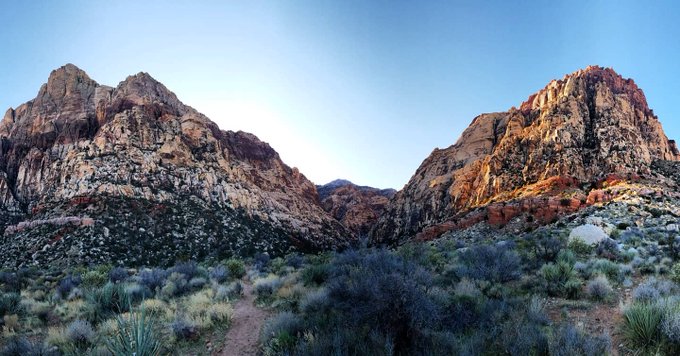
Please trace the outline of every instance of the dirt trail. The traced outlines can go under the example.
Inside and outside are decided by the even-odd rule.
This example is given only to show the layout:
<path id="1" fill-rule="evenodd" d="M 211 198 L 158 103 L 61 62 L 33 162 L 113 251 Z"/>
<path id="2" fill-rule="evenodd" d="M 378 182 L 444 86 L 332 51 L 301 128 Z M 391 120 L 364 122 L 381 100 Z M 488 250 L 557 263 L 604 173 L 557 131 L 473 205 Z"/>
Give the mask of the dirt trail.
<path id="1" fill-rule="evenodd" d="M 253 290 L 253 285 L 249 283 L 243 283 L 243 296 L 235 305 L 230 327 L 226 335 L 226 340 L 222 351 L 216 354 L 223 356 L 249 356 L 258 354 L 258 341 L 261 328 L 270 313 L 254 305 L 255 297 Z"/>

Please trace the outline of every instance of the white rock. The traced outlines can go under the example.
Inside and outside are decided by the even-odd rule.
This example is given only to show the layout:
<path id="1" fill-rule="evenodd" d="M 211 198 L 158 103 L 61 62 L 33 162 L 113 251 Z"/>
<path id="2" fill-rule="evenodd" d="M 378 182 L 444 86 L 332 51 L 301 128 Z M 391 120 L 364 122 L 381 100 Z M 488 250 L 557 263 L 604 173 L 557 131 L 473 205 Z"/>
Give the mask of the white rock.
<path id="1" fill-rule="evenodd" d="M 580 239 L 587 244 L 592 245 L 598 244 L 599 242 L 608 238 L 609 237 L 604 230 L 600 227 L 596 226 L 592 224 L 584 224 L 573 229 L 568 237 L 570 242 L 576 239 Z"/>

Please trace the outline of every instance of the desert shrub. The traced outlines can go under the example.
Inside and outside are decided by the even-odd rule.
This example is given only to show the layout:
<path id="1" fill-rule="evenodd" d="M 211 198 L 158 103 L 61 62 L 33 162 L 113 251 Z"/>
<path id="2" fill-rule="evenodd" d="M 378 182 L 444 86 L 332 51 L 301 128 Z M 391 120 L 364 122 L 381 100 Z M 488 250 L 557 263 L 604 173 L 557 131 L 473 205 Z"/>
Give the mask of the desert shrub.
<path id="1" fill-rule="evenodd" d="M 188 282 L 185 277 L 185 275 L 177 272 L 173 272 L 167 279 L 165 284 L 161 290 L 162 295 L 167 298 L 171 298 L 182 295 L 186 293 L 190 290 L 189 287 Z"/>
<path id="2" fill-rule="evenodd" d="M 577 254 L 581 256 L 587 256 L 591 255 L 594 249 L 593 246 L 587 243 L 583 240 L 579 238 L 576 238 L 568 242 L 568 248 L 573 251 Z"/>
<path id="3" fill-rule="evenodd" d="M 86 316 L 89 321 L 96 323 L 107 319 L 118 314 L 128 311 L 130 306 L 130 301 L 128 295 L 125 291 L 124 285 L 109 283 L 100 288 L 96 288 L 88 291 L 85 296 L 87 303 Z"/>
<path id="4" fill-rule="evenodd" d="M 676 346 L 680 346 L 680 305 L 677 299 L 673 300 L 668 300 L 665 304 L 663 319 L 661 325 L 661 331 L 663 335 L 671 344 Z"/>
<path id="5" fill-rule="evenodd" d="M 234 299 L 241 295 L 243 289 L 242 285 L 239 281 L 235 281 L 226 286 L 222 285 L 218 287 L 215 293 L 215 299 L 219 301 L 224 301 Z"/>
<path id="6" fill-rule="evenodd" d="M 533 264 L 537 267 L 547 262 L 554 262 L 556 259 L 559 252 L 566 247 L 565 240 L 550 232 L 543 230 L 537 230 L 518 242 L 518 247 L 524 250 L 529 254 Z"/>
<path id="7" fill-rule="evenodd" d="M 429 269 L 438 270 L 445 264 L 445 260 L 444 255 L 449 255 L 449 251 L 445 250 L 450 246 L 439 246 L 445 249 L 443 252 L 434 245 L 429 243 L 415 242 L 411 242 L 401 246 L 397 251 L 398 255 L 405 259 Z"/>
<path id="8" fill-rule="evenodd" d="M 436 324 L 440 316 L 438 306 L 434 304 L 427 293 L 428 288 L 432 285 L 432 277 L 426 270 L 396 255 L 384 250 L 362 252 L 351 251 L 338 255 L 332 263 L 331 276 L 327 287 L 329 299 L 334 311 L 344 324 L 354 328 L 366 328 L 394 338 L 395 353 L 404 353 L 416 346 L 415 335 L 427 325 Z M 393 312 L 400 309 L 399 313 Z"/>
<path id="9" fill-rule="evenodd" d="M 153 297 L 153 292 L 146 286 L 135 283 L 132 283 L 124 286 L 124 291 L 127 297 L 128 302 L 133 305 L 138 303 L 145 299 Z"/>
<path id="10" fill-rule="evenodd" d="M 272 297 L 275 292 L 280 288 L 282 284 L 282 280 L 278 277 L 274 275 L 271 275 L 265 278 L 257 279 L 254 283 L 254 290 L 259 300 L 265 300 L 268 298 Z"/>
<path id="11" fill-rule="evenodd" d="M 474 298 L 481 297 L 482 293 L 475 283 L 467 278 L 463 278 L 460 282 L 457 283 L 454 289 L 454 293 L 456 296 L 463 297 Z"/>
<path id="12" fill-rule="evenodd" d="M 611 341 L 607 335 L 597 336 L 591 336 L 585 333 L 579 331 L 572 325 L 566 325 L 555 329 L 550 344 L 550 355 L 555 356 L 569 356 L 576 355 L 591 356 L 606 355 L 610 353 L 611 345 Z"/>
<path id="13" fill-rule="evenodd" d="M 160 288 L 164 285 L 169 274 L 168 272 L 162 269 L 155 268 L 153 269 L 146 269 L 142 270 L 139 274 L 139 279 L 140 283 L 148 287 L 150 290 L 155 291 Z"/>
<path id="14" fill-rule="evenodd" d="M 660 294 L 658 290 L 654 286 L 642 284 L 635 288 L 633 295 L 633 299 L 637 302 L 650 302 L 655 301 L 660 298 Z"/>
<path id="15" fill-rule="evenodd" d="M 204 277 L 205 273 L 198 265 L 195 261 L 189 261 L 185 262 L 181 262 L 176 265 L 171 269 L 171 273 L 177 273 L 183 275 L 184 279 L 189 280 L 195 277 Z"/>
<path id="16" fill-rule="evenodd" d="M 24 299 L 22 302 L 22 307 L 28 315 L 34 316 L 44 323 L 48 321 L 52 311 L 52 306 L 47 302 L 41 302 L 29 299 Z"/>
<path id="17" fill-rule="evenodd" d="M 277 258 L 272 259 L 269 264 L 269 271 L 276 274 L 280 274 L 284 275 L 288 273 L 288 270 L 284 259 L 280 257 L 275 257 Z"/>
<path id="18" fill-rule="evenodd" d="M 188 283 L 188 287 L 193 290 L 201 289 L 203 287 L 207 284 L 207 280 L 205 278 L 201 277 L 193 277 Z"/>
<path id="19" fill-rule="evenodd" d="M 0 350 L 0 355 L 7 356 L 22 356 L 30 354 L 32 351 L 32 346 L 30 342 L 24 337 L 14 336 L 8 340 Z"/>
<path id="20" fill-rule="evenodd" d="M 332 308 L 331 301 L 328 294 L 328 290 L 324 288 L 319 289 L 309 293 L 300 301 L 299 308 L 301 311 L 307 314 L 323 315 L 329 312 Z"/>
<path id="21" fill-rule="evenodd" d="M 521 262 L 517 253 L 505 246 L 495 246 L 482 245 L 469 248 L 461 252 L 458 259 L 459 266 L 456 268 L 456 273 L 459 278 L 477 279 L 484 280 L 496 283 L 502 282 L 506 282 L 517 279 L 521 276 Z"/>
<path id="22" fill-rule="evenodd" d="M 110 270 L 108 275 L 109 279 L 112 283 L 117 283 L 124 282 L 129 276 L 128 270 L 124 268 L 120 267 L 115 267 Z"/>
<path id="23" fill-rule="evenodd" d="M 665 280 L 659 280 L 654 277 L 650 277 L 633 290 L 633 300 L 637 302 L 649 303 L 657 300 L 662 297 L 666 297 L 671 295 L 677 290 L 677 286 L 673 282 Z"/>
<path id="24" fill-rule="evenodd" d="M 19 292 L 22 287 L 22 281 L 18 273 L 14 272 L 6 271 L 0 271 L 0 284 L 2 284 L 2 290 L 6 292 Z"/>
<path id="25" fill-rule="evenodd" d="M 660 328 L 663 315 L 661 308 L 657 305 L 648 303 L 634 303 L 623 311 L 623 323 L 621 329 L 621 334 L 625 343 L 629 348 L 642 351 L 655 349 L 657 347 L 661 337 Z"/>
<path id="26" fill-rule="evenodd" d="M 302 255 L 297 253 L 293 253 L 286 256 L 285 261 L 286 265 L 295 269 L 299 269 L 305 262 L 305 257 Z"/>
<path id="27" fill-rule="evenodd" d="M 21 296 L 17 293 L 11 292 L 9 293 L 0 293 L 0 316 L 9 315 L 20 314 L 24 311 L 21 302 Z"/>
<path id="28" fill-rule="evenodd" d="M 246 272 L 244 262 L 238 259 L 233 258 L 226 261 L 226 267 L 229 271 L 230 276 L 233 278 L 238 279 L 242 278 L 245 274 Z"/>
<path id="29" fill-rule="evenodd" d="M 588 279 L 592 276 L 592 272 L 591 267 L 588 263 L 580 262 L 582 261 L 577 261 L 573 266 L 574 270 L 581 278 Z"/>
<path id="30" fill-rule="evenodd" d="M 595 251 L 598 256 L 611 260 L 619 260 L 621 256 L 618 246 L 617 242 L 612 239 L 608 238 L 599 242 L 595 248 Z M 613 231 L 618 231 L 617 229 Z"/>
<path id="31" fill-rule="evenodd" d="M 124 319 L 120 316 L 117 320 L 118 327 L 117 333 L 113 338 L 108 340 L 107 348 L 112 354 L 117 355 L 154 356 L 161 354 L 161 340 L 153 319 L 148 317 L 144 309 L 140 311 L 131 313 L 128 319 Z"/>
<path id="32" fill-rule="evenodd" d="M 569 249 L 564 249 L 560 251 L 559 252 L 556 258 L 556 261 L 566 263 L 570 265 L 574 265 L 577 261 L 577 257 L 573 251 Z"/>
<path id="33" fill-rule="evenodd" d="M 570 298 L 575 298 L 577 297 L 581 287 L 581 282 L 578 278 L 574 269 L 573 266 L 566 262 L 562 261 L 555 264 L 551 263 L 545 265 L 541 268 L 540 272 L 545 289 L 550 295 L 559 296 Z"/>
<path id="34" fill-rule="evenodd" d="M 66 332 L 64 327 L 48 327 L 48 333 L 44 343 L 50 347 L 56 348 L 60 350 L 64 350 L 68 348 L 70 344 L 66 336 Z"/>
<path id="35" fill-rule="evenodd" d="M 506 351 L 508 355 L 547 355 L 549 346 L 547 336 L 539 324 L 533 323 L 525 319 L 514 320 L 510 319 L 504 323 L 500 338 L 501 348 Z"/>
<path id="36" fill-rule="evenodd" d="M 82 277 L 81 288 L 90 288 L 101 287 L 106 283 L 108 279 L 107 275 L 95 270 L 93 270 L 85 273 Z"/>
<path id="37" fill-rule="evenodd" d="M 395 355 L 394 348 L 395 350 L 394 340 L 374 330 L 362 330 L 358 332 L 340 327 L 336 327 L 331 330 L 322 333 L 310 334 L 309 337 L 299 341 L 294 350 L 289 354 L 302 355 L 369 355 L 384 356 Z M 430 344 L 429 346 L 430 354 L 436 354 L 436 345 Z M 452 352 L 442 352 L 442 354 L 449 354 Z"/>
<path id="38" fill-rule="evenodd" d="M 680 262 L 678 262 L 673 265 L 670 271 L 669 276 L 673 282 L 678 283 L 680 283 Z"/>
<path id="39" fill-rule="evenodd" d="M 261 331 L 260 341 L 265 350 L 265 354 L 277 354 L 286 353 L 292 351 L 296 344 L 296 340 L 303 329 L 303 320 L 296 315 L 290 312 L 283 312 L 268 320 L 267 321 Z"/>
<path id="40" fill-rule="evenodd" d="M 219 265 L 210 270 L 209 275 L 212 280 L 218 283 L 222 283 L 226 282 L 229 278 L 230 274 L 229 270 L 224 266 L 223 265 Z"/>
<path id="41" fill-rule="evenodd" d="M 266 253 L 258 253 L 253 256 L 253 264 L 255 268 L 261 271 L 262 271 L 266 270 L 268 266 L 271 259 L 269 255 Z"/>
<path id="42" fill-rule="evenodd" d="M 624 277 L 619 264 L 613 262 L 606 259 L 598 259 L 589 261 L 590 266 L 593 273 L 599 273 L 605 275 L 609 280 L 617 282 L 621 282 Z"/>
<path id="43" fill-rule="evenodd" d="M 74 289 L 80 285 L 82 280 L 79 275 L 68 275 L 60 281 L 56 289 L 58 295 L 62 298 L 66 298 L 71 292 Z"/>
<path id="44" fill-rule="evenodd" d="M 8 314 L 9 315 L 4 315 L 3 319 L 2 319 L 5 330 L 7 330 L 11 332 L 19 331 L 21 327 L 21 325 L 19 321 L 19 316 L 15 314 L 10 315 Z"/>
<path id="45" fill-rule="evenodd" d="M 27 355 L 54 356 L 58 355 L 58 352 L 45 349 L 41 344 L 34 344 L 22 336 L 13 336 L 8 338 L 4 344 L 0 349 L 0 355 L 5 356 L 23 356 Z"/>
<path id="46" fill-rule="evenodd" d="M 607 278 L 600 275 L 586 284 L 586 292 L 588 296 L 592 299 L 600 301 L 607 300 L 612 296 L 613 290 Z"/>
<path id="47" fill-rule="evenodd" d="M 166 318 L 171 311 L 168 304 L 162 300 L 156 299 L 146 299 L 139 305 L 139 310 L 143 310 L 149 316 L 156 319 L 162 320 Z"/>
<path id="48" fill-rule="evenodd" d="M 176 339 L 181 340 L 192 340 L 198 338 L 199 334 L 199 328 L 191 321 L 182 316 L 178 316 L 171 322 L 170 327 L 173 334 Z"/>
<path id="49" fill-rule="evenodd" d="M 321 285 L 327 281 L 330 275 L 330 266 L 327 264 L 315 264 L 307 266 L 303 269 L 301 274 L 303 282 L 305 286 L 316 285 Z"/>
<path id="50" fill-rule="evenodd" d="M 72 322 L 67 328 L 65 332 L 66 337 L 70 344 L 76 349 L 80 350 L 84 350 L 88 348 L 95 340 L 96 335 L 94 330 L 89 322 L 79 319 Z"/>
<path id="51" fill-rule="evenodd" d="M 545 309 L 546 304 L 544 300 L 536 296 L 532 296 L 527 307 L 526 314 L 526 318 L 530 321 L 537 324 L 544 325 L 549 324 L 550 320 L 547 315 Z"/>
<path id="52" fill-rule="evenodd" d="M 213 302 L 208 306 L 207 311 L 207 315 L 211 322 L 218 324 L 224 324 L 229 322 L 233 314 L 233 309 L 231 305 L 227 303 L 219 302 Z"/>

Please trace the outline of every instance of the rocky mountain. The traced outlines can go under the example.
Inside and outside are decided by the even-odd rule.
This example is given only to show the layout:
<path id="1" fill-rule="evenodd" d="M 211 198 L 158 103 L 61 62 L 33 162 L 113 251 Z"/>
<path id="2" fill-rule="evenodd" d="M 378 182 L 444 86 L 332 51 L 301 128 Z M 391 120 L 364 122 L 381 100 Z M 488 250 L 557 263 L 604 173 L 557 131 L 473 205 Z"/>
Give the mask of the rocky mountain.
<path id="1" fill-rule="evenodd" d="M 369 232 L 389 201 L 396 192 L 394 189 L 380 189 L 364 186 L 358 186 L 349 181 L 339 179 L 317 187 L 322 207 L 345 226 L 358 236 L 366 236 Z"/>
<path id="2" fill-rule="evenodd" d="M 74 65 L 69 64 L 52 72 L 35 99 L 7 111 L 0 125 L 0 231 L 4 231 L 0 244 L 1 265 L 7 266 L 74 261 L 85 263 L 113 262 L 130 265 L 170 263 L 177 258 L 221 258 L 235 253 L 251 254 L 257 251 L 275 254 L 294 249 L 326 249 L 345 245 L 354 236 L 321 208 L 316 187 L 296 169 L 283 163 L 276 151 L 253 135 L 245 132 L 224 131 L 202 114 L 180 102 L 174 93 L 145 73 L 130 76 L 114 88 L 99 84 Z"/>
<path id="3" fill-rule="evenodd" d="M 485 114 L 476 117 L 454 145 L 444 149 L 435 149 L 423 162 L 406 186 L 393 198 L 371 233 L 376 242 L 393 242 L 414 237 L 427 239 L 481 222 L 494 226 L 502 226 L 521 216 L 525 216 L 524 222 L 540 224 L 555 220 L 557 216 L 612 198 L 611 190 L 602 190 L 619 182 L 655 179 L 651 166 L 656 160 L 677 161 L 680 157 L 675 142 L 666 137 L 659 121 L 647 104 L 644 94 L 631 79 L 624 79 L 612 69 L 592 66 L 553 81 L 522 104 L 505 112 Z"/>

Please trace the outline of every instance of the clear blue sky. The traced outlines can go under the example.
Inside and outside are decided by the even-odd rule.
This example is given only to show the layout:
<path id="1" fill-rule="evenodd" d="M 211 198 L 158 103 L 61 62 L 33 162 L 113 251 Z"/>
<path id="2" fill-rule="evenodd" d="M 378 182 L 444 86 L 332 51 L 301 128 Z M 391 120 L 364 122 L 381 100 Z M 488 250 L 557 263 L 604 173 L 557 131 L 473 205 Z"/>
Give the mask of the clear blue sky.
<path id="1" fill-rule="evenodd" d="M 341 177 L 369 186 L 401 188 L 433 148 L 451 146 L 476 114 L 503 110 L 516 106 L 548 82 L 593 63 L 612 68 L 640 84 L 670 138 L 680 138 L 678 95 L 680 88 L 680 9 L 671 1 L 365 1 L 361 0 L 217 1 L 145 1 L 1 1 L 0 6 L 3 21 L 0 32 L 0 108 L 14 107 L 34 97 L 51 70 L 69 62 L 78 65 L 100 83 L 114 86 L 130 74 L 146 71 L 170 88 L 185 103 L 201 111 L 225 129 L 250 131 L 271 144 L 289 165 L 296 166 L 317 184 Z"/>

